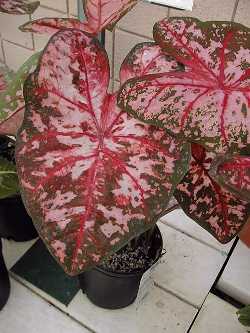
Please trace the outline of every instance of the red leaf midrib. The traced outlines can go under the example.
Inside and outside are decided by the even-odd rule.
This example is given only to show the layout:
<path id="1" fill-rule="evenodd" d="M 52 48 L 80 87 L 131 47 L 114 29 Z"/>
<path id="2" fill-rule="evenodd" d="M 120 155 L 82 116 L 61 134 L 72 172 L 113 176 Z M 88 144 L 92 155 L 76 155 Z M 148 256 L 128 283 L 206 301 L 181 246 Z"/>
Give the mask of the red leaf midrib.
<path id="1" fill-rule="evenodd" d="M 97 133 L 101 133 L 99 124 L 97 119 L 95 115 L 94 109 L 92 103 L 90 91 L 89 84 L 88 73 L 86 64 L 85 59 L 81 45 L 78 45 L 78 49 L 80 50 L 80 54 L 84 68 L 86 79 L 85 78 L 86 86 L 86 91 L 88 103 L 88 109 L 89 109 L 96 127 L 97 131 Z"/>
<path id="2" fill-rule="evenodd" d="M 89 217 L 91 213 L 91 208 L 93 208 L 94 200 L 93 192 L 95 191 L 96 185 L 96 181 L 97 167 L 99 158 L 98 154 L 95 160 L 89 169 L 89 173 L 87 182 L 86 186 L 87 188 L 86 201 L 87 202 L 82 205 L 85 207 L 85 212 L 79 227 L 77 235 L 76 244 L 73 255 L 72 260 L 72 266 L 71 268 L 72 272 L 75 271 L 77 264 L 77 260 L 78 250 L 81 248 L 83 240 L 84 234 L 84 229 L 86 222 Z"/>
<path id="3" fill-rule="evenodd" d="M 118 167 L 121 170 L 125 172 L 125 174 L 127 174 L 134 183 L 136 187 L 140 192 L 141 198 L 144 203 L 145 200 L 144 196 L 145 192 L 144 190 L 141 186 L 136 178 L 132 176 L 130 172 L 127 169 L 127 167 L 121 159 L 117 158 L 113 155 L 115 154 L 107 148 L 104 148 L 102 151 L 104 155 L 108 156 L 114 163 L 114 165 Z"/>

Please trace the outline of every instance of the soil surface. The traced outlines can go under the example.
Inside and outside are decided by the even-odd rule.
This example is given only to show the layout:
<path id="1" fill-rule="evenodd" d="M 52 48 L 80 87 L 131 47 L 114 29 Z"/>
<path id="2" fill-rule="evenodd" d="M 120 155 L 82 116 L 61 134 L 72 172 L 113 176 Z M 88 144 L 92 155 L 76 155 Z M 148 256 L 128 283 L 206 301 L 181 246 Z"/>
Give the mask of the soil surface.
<path id="1" fill-rule="evenodd" d="M 108 271 L 119 273 L 129 273 L 144 270 L 142 271 L 146 271 L 154 262 L 155 258 L 151 258 L 148 254 L 148 249 L 141 245 L 137 247 L 133 248 L 129 245 L 127 245 L 116 253 L 112 255 L 103 262 L 100 267 Z"/>

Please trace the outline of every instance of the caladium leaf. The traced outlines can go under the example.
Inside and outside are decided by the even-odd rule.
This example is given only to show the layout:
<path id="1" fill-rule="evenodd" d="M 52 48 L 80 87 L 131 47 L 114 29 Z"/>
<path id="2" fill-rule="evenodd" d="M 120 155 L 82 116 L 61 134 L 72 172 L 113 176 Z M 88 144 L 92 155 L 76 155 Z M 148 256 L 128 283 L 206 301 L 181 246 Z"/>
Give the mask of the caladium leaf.
<path id="1" fill-rule="evenodd" d="M 211 168 L 211 164 L 215 158 L 215 154 L 211 152 L 207 152 L 202 146 L 193 143 L 192 148 L 192 158 L 188 172 L 177 187 L 174 194 L 175 197 L 186 214 L 217 238 L 220 242 L 225 243 L 231 240 L 240 231 L 250 214 L 250 205 L 245 201 L 240 199 L 223 187 L 222 187 L 208 174 Z"/>
<path id="2" fill-rule="evenodd" d="M 24 32 L 32 32 L 40 34 L 47 34 L 52 35 L 59 31 L 59 30 L 66 29 L 77 29 L 83 31 L 87 33 L 92 33 L 92 31 L 88 26 L 87 22 L 82 22 L 77 19 L 69 18 L 41 18 L 36 20 L 30 21 L 20 26 L 19 29 Z"/>
<path id="3" fill-rule="evenodd" d="M 116 94 L 112 95 L 107 94 L 109 79 L 109 68 L 107 55 L 97 40 L 91 39 L 79 30 L 63 30 L 53 36 L 42 55 L 38 69 L 26 82 L 25 90 L 26 108 L 24 121 L 17 140 L 16 160 L 24 201 L 41 236 L 52 253 L 68 274 L 74 275 L 101 261 L 104 257 L 120 248 L 137 235 L 151 227 L 155 223 L 154 218 L 166 208 L 176 186 L 187 171 L 189 159 L 189 144 L 182 145 L 178 140 L 167 135 L 164 131 L 142 123 L 119 109 L 116 104 Z"/>
<path id="4" fill-rule="evenodd" d="M 14 163 L 7 160 L 7 159 L 0 157 L 0 199 L 15 195 L 20 192 L 19 191 L 19 186 L 18 177 L 16 172 L 16 168 Z"/>
<path id="5" fill-rule="evenodd" d="M 92 35 L 96 35 L 104 29 L 112 26 L 136 4 L 139 0 L 100 0 L 92 1 L 87 0 L 83 2 L 84 8 L 87 20 L 84 22 L 71 18 L 43 18 L 25 23 L 25 24 L 19 27 L 20 30 L 24 32 L 32 32 L 42 34 L 53 34 L 60 30 L 65 29 L 78 29 Z"/>
<path id="6" fill-rule="evenodd" d="M 21 0 L 0 0 L 0 12 L 2 12 L 12 14 L 18 14 L 16 15 L 25 14 L 30 14 L 34 12 L 40 4 L 39 1 L 29 2 L 31 1 Z"/>
<path id="7" fill-rule="evenodd" d="M 209 150 L 220 152 L 231 150 L 238 150 L 249 145 L 250 137 L 249 111 L 250 107 L 250 29 L 236 23 L 216 22 L 204 22 L 191 18 L 172 18 L 158 22 L 154 29 L 154 36 L 157 43 L 170 55 L 185 66 L 187 73 L 166 73 L 138 79 L 131 79 L 123 88 L 119 97 L 119 105 L 135 116 L 147 122 L 164 128 L 174 134 L 203 145 Z"/>
<path id="8" fill-rule="evenodd" d="M 89 0 L 83 0 L 83 5 L 85 13 L 87 20 L 87 24 L 94 34 L 96 34 L 106 28 L 112 29 L 115 24 L 128 12 L 140 1 L 138 0 L 95 0 L 97 1 Z"/>
<path id="9" fill-rule="evenodd" d="M 7 86 L 0 94 L 0 134 L 16 134 L 16 132 L 20 126 L 22 121 L 25 104 L 23 96 L 23 86 L 24 82 L 31 71 L 33 71 L 38 61 L 39 53 L 31 56 L 20 68 L 15 75 L 8 74 L 7 82 Z"/>
<path id="10" fill-rule="evenodd" d="M 220 156 L 214 160 L 210 171 L 210 175 L 220 184 L 224 187 L 231 191 L 237 196 L 249 202 L 250 202 L 250 156 L 238 155 L 233 156 Z"/>
<path id="11" fill-rule="evenodd" d="M 166 54 L 156 43 L 150 42 L 145 42 L 136 45 L 129 53 L 124 60 L 121 66 L 120 73 L 120 81 L 122 85 L 128 80 L 132 78 L 139 77 L 150 74 L 163 73 L 172 71 L 183 70 L 183 66 L 180 64 L 173 58 Z"/>

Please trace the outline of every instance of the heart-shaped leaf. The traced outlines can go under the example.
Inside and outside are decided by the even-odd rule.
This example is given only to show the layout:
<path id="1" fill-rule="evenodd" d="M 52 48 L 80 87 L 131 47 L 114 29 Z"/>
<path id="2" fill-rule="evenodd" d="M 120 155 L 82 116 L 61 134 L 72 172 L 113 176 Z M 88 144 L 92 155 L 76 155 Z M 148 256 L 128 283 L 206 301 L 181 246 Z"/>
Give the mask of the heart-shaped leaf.
<path id="1" fill-rule="evenodd" d="M 129 53 L 124 60 L 121 66 L 120 73 L 120 81 L 122 85 L 128 80 L 132 78 L 139 77 L 146 75 L 153 74 L 168 72 L 172 71 L 183 70 L 183 66 L 182 66 L 173 58 L 166 54 L 156 43 L 150 42 L 145 42 L 136 45 Z"/>
<path id="2" fill-rule="evenodd" d="M 16 132 L 20 126 L 23 118 L 24 107 L 25 105 L 23 95 L 23 84 L 30 72 L 34 70 L 37 64 L 38 60 L 40 54 L 38 53 L 31 56 L 20 68 L 15 75 L 7 73 L 5 77 L 6 77 L 7 85 L 4 90 L 0 92 L 0 134 L 16 134 Z"/>
<path id="3" fill-rule="evenodd" d="M 39 1 L 29 2 L 31 1 L 21 0 L 0 0 L 0 12 L 2 12 L 12 14 L 18 14 L 16 15 L 25 14 L 30 14 L 34 12 L 40 4 Z"/>
<path id="4" fill-rule="evenodd" d="M 220 242 L 225 243 L 231 240 L 240 231 L 250 214 L 250 206 L 247 202 L 236 197 L 233 193 L 222 187 L 209 175 L 211 164 L 215 158 L 215 154 L 211 152 L 206 152 L 202 146 L 193 143 L 192 148 L 192 158 L 188 172 L 176 189 L 174 193 L 175 197 L 186 214 L 217 238 Z"/>
<path id="5" fill-rule="evenodd" d="M 164 131 L 142 123 L 119 109 L 116 104 L 116 94 L 112 95 L 107 94 L 109 79 L 109 67 L 107 55 L 97 40 L 91 39 L 79 30 L 64 30 L 53 36 L 42 55 L 37 71 L 28 80 L 25 87 L 26 109 L 24 122 L 18 137 L 16 154 L 17 168 L 20 179 L 24 201 L 41 236 L 52 253 L 68 274 L 76 274 L 101 261 L 104 257 L 120 248 L 135 236 L 148 229 L 155 223 L 155 217 L 165 210 L 176 186 L 187 171 L 189 159 L 189 144 L 182 145 L 178 140 L 167 135 Z"/>
<path id="6" fill-rule="evenodd" d="M 186 73 L 166 73 L 138 79 L 131 79 L 123 88 L 119 97 L 119 105 L 138 118 L 155 125 L 165 128 L 173 134 L 178 135 L 194 142 L 202 144 L 210 150 L 221 152 L 232 150 L 238 150 L 249 145 L 250 139 L 250 125 L 249 121 L 250 99 L 250 29 L 236 23 L 216 22 L 204 22 L 191 18 L 173 18 L 157 23 L 154 29 L 154 38 L 161 47 L 178 61 L 185 65 Z"/>
<path id="7" fill-rule="evenodd" d="M 250 156 L 238 155 L 228 157 L 230 156 L 220 156 L 214 160 L 213 164 L 210 171 L 210 175 L 220 184 L 227 189 L 232 192 L 237 196 L 249 202 L 250 202 Z"/>
<path id="8" fill-rule="evenodd" d="M 83 5 L 85 13 L 87 20 L 87 24 L 94 34 L 96 34 L 106 28 L 112 29 L 115 24 L 128 12 L 137 4 L 139 0 L 83 0 Z"/>
<path id="9" fill-rule="evenodd" d="M 87 0 L 83 2 L 84 8 L 87 20 L 84 22 L 80 22 L 79 20 L 71 18 L 43 18 L 28 22 L 18 28 L 24 32 L 32 32 L 42 34 L 53 34 L 60 30 L 65 29 L 78 29 L 92 35 L 96 35 L 104 29 L 113 27 L 121 17 L 125 15 L 133 6 L 135 6 L 138 0 Z"/>

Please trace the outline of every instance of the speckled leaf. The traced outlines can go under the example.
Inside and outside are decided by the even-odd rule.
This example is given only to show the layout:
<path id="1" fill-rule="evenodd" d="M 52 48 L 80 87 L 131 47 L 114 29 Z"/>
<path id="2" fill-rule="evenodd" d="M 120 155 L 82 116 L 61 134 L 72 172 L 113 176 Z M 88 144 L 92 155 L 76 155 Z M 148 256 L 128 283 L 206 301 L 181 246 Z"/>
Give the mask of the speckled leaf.
<path id="1" fill-rule="evenodd" d="M 81 23 L 79 20 L 71 18 L 43 18 L 25 23 L 24 25 L 20 26 L 19 30 L 26 32 L 33 32 L 41 34 L 53 34 L 60 30 L 65 29 L 78 29 L 92 35 L 96 35 L 104 29 L 113 25 L 135 5 L 139 0 L 87 0 L 83 2 L 87 21 Z"/>
<path id="2" fill-rule="evenodd" d="M 12 14 L 18 14 L 16 15 L 25 14 L 30 14 L 34 12 L 40 4 L 39 1 L 29 2 L 31 1 L 21 0 L 0 0 L 0 12 L 2 12 Z"/>
<path id="3" fill-rule="evenodd" d="M 37 63 L 39 57 L 39 53 L 31 56 L 20 68 L 15 75 L 13 75 L 7 79 L 7 86 L 0 94 L 0 134 L 15 134 L 21 124 L 23 117 L 24 107 L 25 105 L 23 95 L 23 84 L 30 72 L 34 70 Z"/>
<path id="4" fill-rule="evenodd" d="M 180 70 L 184 70 L 178 62 L 168 55 L 155 43 L 151 42 L 145 42 L 136 45 L 129 53 L 124 60 L 121 66 L 120 73 L 120 80 L 121 84 L 132 78 L 139 77 L 150 74 L 162 73 L 166 72 Z"/>
<path id="5" fill-rule="evenodd" d="M 215 154 L 211 152 L 206 152 L 202 146 L 193 143 L 192 148 L 192 158 L 188 172 L 176 189 L 174 193 L 175 197 L 186 214 L 217 238 L 220 242 L 225 243 L 231 240 L 240 231 L 250 214 L 250 206 L 247 202 L 236 197 L 235 195 L 219 185 L 209 174 L 211 168 L 211 164 L 215 158 Z"/>
<path id="6" fill-rule="evenodd" d="M 123 246 L 132 238 L 149 228 L 155 223 L 154 218 L 166 208 L 176 185 L 187 171 L 189 159 L 189 145 L 182 146 L 178 140 L 169 136 L 163 131 L 134 119 L 117 107 L 116 102 L 117 96 L 107 94 L 109 79 L 109 68 L 107 54 L 95 39 L 90 39 L 80 31 L 65 30 L 54 35 L 44 52 L 37 70 L 26 83 L 25 94 L 27 106 L 24 121 L 17 140 L 16 160 L 24 201 L 41 236 L 51 252 L 67 273 L 74 275 L 100 262 L 104 257 Z"/>
<path id="7" fill-rule="evenodd" d="M 250 139 L 250 125 L 249 121 L 250 99 L 250 29 L 236 23 L 216 22 L 204 22 L 191 18 L 173 18 L 158 22 L 154 29 L 154 36 L 157 43 L 180 63 L 184 64 L 188 73 L 164 74 L 155 75 L 137 80 L 133 79 L 129 81 L 122 91 L 119 98 L 119 105 L 138 118 L 150 123 L 167 129 L 173 134 L 178 135 L 194 142 L 202 144 L 210 150 L 221 152 L 229 150 L 238 150 L 249 145 Z"/>
<path id="8" fill-rule="evenodd" d="M 249 202 L 250 202 L 250 156 L 237 155 L 235 156 L 220 156 L 216 159 L 214 161 L 210 171 L 210 175 L 220 184 L 224 187 L 231 191 L 237 196 Z"/>
<path id="9" fill-rule="evenodd" d="M 96 34 L 106 28 L 112 29 L 115 24 L 128 12 L 137 4 L 139 0 L 83 0 L 83 5 L 85 13 L 87 20 L 87 24 L 94 34 Z"/>
<path id="10" fill-rule="evenodd" d="M 59 31 L 59 30 L 66 29 L 77 29 L 88 33 L 92 33 L 92 31 L 88 26 L 86 22 L 82 22 L 77 19 L 69 18 L 41 18 L 36 20 L 30 21 L 20 26 L 19 29 L 24 32 L 32 32 L 40 34 L 47 34 L 52 35 Z"/>

